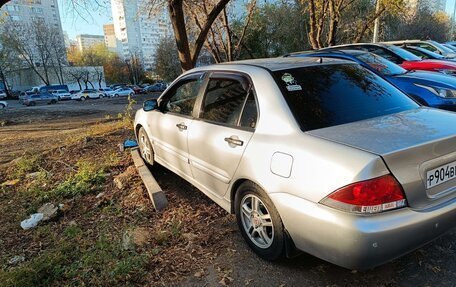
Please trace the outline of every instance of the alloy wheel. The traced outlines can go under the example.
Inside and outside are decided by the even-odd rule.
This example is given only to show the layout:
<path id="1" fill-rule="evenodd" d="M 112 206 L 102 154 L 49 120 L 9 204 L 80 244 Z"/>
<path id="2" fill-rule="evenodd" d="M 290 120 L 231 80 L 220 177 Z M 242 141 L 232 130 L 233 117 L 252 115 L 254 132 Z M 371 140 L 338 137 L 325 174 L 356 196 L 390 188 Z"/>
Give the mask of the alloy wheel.
<path id="1" fill-rule="evenodd" d="M 242 200 L 240 206 L 241 219 L 243 228 L 250 239 L 256 246 L 260 248 L 265 249 L 271 246 L 273 242 L 274 234 L 274 227 L 272 222 L 271 215 L 269 211 L 266 206 L 260 198 L 253 194 L 247 194 Z"/>

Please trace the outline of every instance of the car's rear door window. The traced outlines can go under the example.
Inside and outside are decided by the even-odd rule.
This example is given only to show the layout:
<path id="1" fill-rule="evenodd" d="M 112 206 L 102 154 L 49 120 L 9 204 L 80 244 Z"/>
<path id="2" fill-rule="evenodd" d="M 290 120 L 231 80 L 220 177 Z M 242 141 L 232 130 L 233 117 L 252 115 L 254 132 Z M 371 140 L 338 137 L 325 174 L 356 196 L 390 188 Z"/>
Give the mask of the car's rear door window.
<path id="1" fill-rule="evenodd" d="M 206 90 L 199 118 L 212 122 L 230 126 L 238 126 L 240 125 L 239 121 L 248 97 L 251 93 L 250 82 L 243 77 L 239 77 L 235 76 L 231 77 L 216 76 L 210 78 Z M 252 101 L 251 99 L 247 108 L 250 111 L 245 111 L 244 125 L 253 126 L 256 124 L 256 116 L 250 115 L 252 114 Z M 248 117 L 254 118 L 255 123 L 249 123 Z"/>
<path id="2" fill-rule="evenodd" d="M 292 113 L 303 130 L 306 131 L 338 125 L 395 113 L 420 107 L 416 103 L 381 77 L 357 64 L 329 64 L 325 65 L 297 68 L 277 71 L 273 72 Z"/>

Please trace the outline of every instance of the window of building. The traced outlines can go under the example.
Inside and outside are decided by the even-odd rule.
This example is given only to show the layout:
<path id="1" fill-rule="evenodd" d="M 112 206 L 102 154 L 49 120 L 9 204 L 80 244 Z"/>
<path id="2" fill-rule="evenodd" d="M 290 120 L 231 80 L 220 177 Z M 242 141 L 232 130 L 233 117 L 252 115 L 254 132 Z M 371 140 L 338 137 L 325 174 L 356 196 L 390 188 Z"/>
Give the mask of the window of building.
<path id="1" fill-rule="evenodd" d="M 7 10 L 11 12 L 18 11 L 20 10 L 20 7 L 17 5 L 8 5 L 7 8 Z"/>

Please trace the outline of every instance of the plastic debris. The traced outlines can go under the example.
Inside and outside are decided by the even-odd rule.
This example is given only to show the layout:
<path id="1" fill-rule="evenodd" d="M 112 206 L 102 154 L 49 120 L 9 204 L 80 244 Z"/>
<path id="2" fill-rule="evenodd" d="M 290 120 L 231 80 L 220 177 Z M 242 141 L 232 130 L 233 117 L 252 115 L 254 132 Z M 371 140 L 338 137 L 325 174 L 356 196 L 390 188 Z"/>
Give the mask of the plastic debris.
<path id="1" fill-rule="evenodd" d="M 24 261 L 25 261 L 25 257 L 23 256 L 15 256 L 9 260 L 8 263 L 10 265 L 16 265 Z"/>
<path id="2" fill-rule="evenodd" d="M 42 213 L 34 213 L 36 214 L 32 214 L 29 219 L 23 220 L 20 225 L 25 230 L 27 230 L 36 227 L 38 224 L 43 218 L 44 217 Z"/>

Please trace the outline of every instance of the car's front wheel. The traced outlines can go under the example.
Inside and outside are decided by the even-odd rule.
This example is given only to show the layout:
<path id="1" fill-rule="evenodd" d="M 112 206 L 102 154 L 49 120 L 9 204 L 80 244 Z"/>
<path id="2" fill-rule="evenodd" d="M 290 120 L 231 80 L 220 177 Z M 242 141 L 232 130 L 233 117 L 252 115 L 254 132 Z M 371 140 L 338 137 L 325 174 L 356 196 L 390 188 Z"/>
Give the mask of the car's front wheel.
<path id="1" fill-rule="evenodd" d="M 5 104 L 0 103 L 0 109 L 3 109 L 7 107 L 4 105 Z"/>
<path id="2" fill-rule="evenodd" d="M 86 99 L 85 95 L 84 97 L 83 95 L 80 99 L 81 101 L 85 101 Z"/>
<path id="3" fill-rule="evenodd" d="M 242 235 L 249 246 L 257 255 L 266 260 L 276 260 L 282 258 L 285 254 L 285 238 L 284 228 L 279 214 L 271 200 L 261 188 L 252 182 L 244 182 L 238 189 L 235 196 L 235 210 L 237 222 Z"/>
<path id="4" fill-rule="evenodd" d="M 139 130 L 138 135 L 138 139 L 139 143 L 138 143 L 140 151 L 141 156 L 145 161 L 148 165 L 153 165 L 154 161 L 154 156 L 153 149 L 148 136 L 144 128 L 142 126 Z"/>

